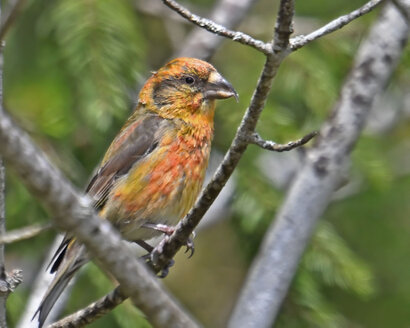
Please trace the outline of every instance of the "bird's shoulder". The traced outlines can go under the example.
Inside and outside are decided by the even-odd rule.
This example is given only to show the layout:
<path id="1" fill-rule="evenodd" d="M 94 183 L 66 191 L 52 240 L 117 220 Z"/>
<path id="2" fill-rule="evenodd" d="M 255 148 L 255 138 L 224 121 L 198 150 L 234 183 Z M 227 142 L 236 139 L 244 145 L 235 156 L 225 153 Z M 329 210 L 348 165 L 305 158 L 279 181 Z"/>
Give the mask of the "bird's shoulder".
<path id="1" fill-rule="evenodd" d="M 131 116 L 111 144 L 96 173 L 92 178 L 86 189 L 87 194 L 94 199 L 96 208 L 101 208 L 105 203 L 106 199 L 116 180 L 120 177 L 128 173 L 130 169 L 142 159 L 148 156 L 158 147 L 160 142 L 167 133 L 175 129 L 175 123 L 167 119 L 162 117 L 156 113 L 142 108 L 138 108 Z"/>

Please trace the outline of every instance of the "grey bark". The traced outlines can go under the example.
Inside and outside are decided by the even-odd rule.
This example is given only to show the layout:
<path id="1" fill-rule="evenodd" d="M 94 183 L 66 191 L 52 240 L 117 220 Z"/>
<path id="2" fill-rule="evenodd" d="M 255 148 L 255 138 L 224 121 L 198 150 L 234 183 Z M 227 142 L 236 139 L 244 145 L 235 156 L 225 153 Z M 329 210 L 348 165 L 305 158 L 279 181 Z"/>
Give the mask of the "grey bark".
<path id="1" fill-rule="evenodd" d="M 281 207 L 273 224 L 267 233 L 259 252 L 252 265 L 239 299 L 229 323 L 231 328 L 252 327 L 262 328 L 272 326 L 294 275 L 301 257 L 320 217 L 328 205 L 334 189 L 338 186 L 342 173 L 347 168 L 350 155 L 363 127 L 374 100 L 384 89 L 398 62 L 403 49 L 407 42 L 409 26 L 403 13 L 393 4 L 389 3 L 383 10 L 379 18 L 372 28 L 369 35 L 360 47 L 353 68 L 342 89 L 340 99 L 334 108 L 331 116 L 321 130 L 316 144 L 307 154 L 304 165 L 291 186 L 285 201 Z"/>

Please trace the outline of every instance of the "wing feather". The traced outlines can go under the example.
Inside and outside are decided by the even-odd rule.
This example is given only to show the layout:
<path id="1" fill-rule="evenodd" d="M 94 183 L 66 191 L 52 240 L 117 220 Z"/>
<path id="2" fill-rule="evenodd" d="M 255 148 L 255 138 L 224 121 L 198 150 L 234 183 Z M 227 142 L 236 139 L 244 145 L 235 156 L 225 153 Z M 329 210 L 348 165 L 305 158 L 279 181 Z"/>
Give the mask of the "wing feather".
<path id="1" fill-rule="evenodd" d="M 138 161 L 147 156 L 158 146 L 159 139 L 163 133 L 168 128 L 174 124 L 154 113 L 148 115 L 146 111 L 144 115 L 140 115 L 141 118 L 133 116 L 135 120 L 126 124 L 126 126 L 118 135 L 111 144 L 101 165 L 97 172 L 90 181 L 86 189 L 86 193 L 94 200 L 93 206 L 98 210 L 103 207 L 116 180 L 127 173 Z M 72 240 L 72 236 L 66 235 L 55 254 L 50 264 L 52 273 L 58 270 Z"/>
<path id="2" fill-rule="evenodd" d="M 111 151 L 111 155 L 109 159 L 105 161 L 90 182 L 85 192 L 94 199 L 94 205 L 97 209 L 101 209 L 104 205 L 111 190 L 116 180 L 127 173 L 137 162 L 151 153 L 158 146 L 158 139 L 161 134 L 157 132 L 162 130 L 164 125 L 171 125 L 169 121 L 157 115 L 148 115 L 141 119 L 129 124 L 125 130 L 121 132 L 113 142 L 108 151 L 109 153 L 111 148 L 115 147 L 115 152 Z"/>

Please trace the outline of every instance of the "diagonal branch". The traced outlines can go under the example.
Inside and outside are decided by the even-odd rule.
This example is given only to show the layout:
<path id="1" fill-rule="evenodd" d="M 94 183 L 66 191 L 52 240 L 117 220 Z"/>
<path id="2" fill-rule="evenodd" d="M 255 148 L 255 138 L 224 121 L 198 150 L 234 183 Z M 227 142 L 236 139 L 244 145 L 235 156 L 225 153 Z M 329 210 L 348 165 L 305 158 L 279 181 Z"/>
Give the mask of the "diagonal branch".
<path id="1" fill-rule="evenodd" d="M 108 313 L 118 305 L 122 303 L 127 298 L 120 290 L 119 286 L 112 291 L 108 294 L 100 299 L 94 302 L 85 308 L 78 311 L 48 326 L 47 328 L 73 328 L 82 327 L 91 323 L 107 313 Z"/>
<path id="2" fill-rule="evenodd" d="M 144 312 L 152 323 L 157 326 L 183 327 L 187 326 L 194 327 L 199 326 L 164 289 L 142 263 L 136 258 L 134 253 L 122 240 L 117 230 L 113 228 L 109 222 L 100 219 L 89 205 L 88 197 L 81 196 L 65 178 L 50 164 L 41 150 L 34 146 L 27 134 L 17 127 L 2 109 L 0 115 L 0 153 L 20 177 L 33 194 L 38 196 L 40 200 L 52 214 L 55 225 L 64 230 L 73 233 L 87 248 L 91 254 L 95 256 L 101 266 L 112 273 L 128 296 L 130 296 L 134 304 Z"/>
<path id="3" fill-rule="evenodd" d="M 174 0 L 162 0 L 164 4 L 188 20 L 200 27 L 210 32 L 233 40 L 245 45 L 250 46 L 260 51 L 266 55 L 269 55 L 272 51 L 271 44 L 256 39 L 242 32 L 231 30 L 222 25 L 216 23 L 209 19 L 204 18 L 192 13 L 187 9 Z M 339 29 L 356 19 L 371 11 L 385 0 L 370 0 L 368 3 L 346 15 L 341 16 L 315 31 L 305 36 L 305 35 L 296 36 L 290 40 L 289 45 L 290 51 L 294 51 L 299 49 L 311 42 L 334 31 Z M 283 26 L 289 26 L 288 30 L 280 31 L 281 22 L 277 20 L 277 35 L 284 33 L 292 34 L 292 26 L 285 20 Z M 293 2 L 283 1 L 284 3 L 280 7 L 283 12 L 279 17 L 286 20 L 286 12 L 290 10 L 294 11 L 294 8 L 286 7 Z"/>
<path id="4" fill-rule="evenodd" d="M 4 38 L 9 29 L 12 25 L 17 17 L 21 9 L 24 4 L 25 0 L 14 0 L 16 1 L 12 1 L 10 8 L 3 19 L 2 20 L 0 27 L 0 40 L 4 40 Z"/>
<path id="5" fill-rule="evenodd" d="M 158 272 L 166 268 L 175 254 L 187 241 L 192 232 L 218 195 L 232 173 L 246 149 L 251 135 L 255 133 L 256 125 L 263 108 L 266 100 L 271 88 L 272 82 L 283 59 L 290 53 L 289 38 L 292 31 L 292 21 L 294 13 L 294 2 L 291 0 L 281 0 L 272 44 L 272 50 L 265 52 L 267 58 L 255 91 L 252 97 L 251 102 L 243 118 L 232 143 L 223 160 L 209 183 L 204 189 L 193 207 L 184 219 L 179 222 L 174 233 L 170 237 L 164 238 L 152 253 L 153 264 L 151 263 L 155 272 Z M 186 9 L 174 1 L 167 0 L 163 0 L 163 2 L 189 20 L 206 29 L 211 32 L 216 33 L 213 28 L 213 22 L 192 14 Z M 360 12 L 369 11 L 382 0 L 370 0 L 370 5 Z M 224 35 L 223 33 L 219 34 L 230 38 L 235 34 Z M 354 14 L 355 19 L 361 15 Z"/>
<path id="6" fill-rule="evenodd" d="M 231 38 L 242 43 L 247 44 L 247 40 L 252 40 L 250 45 L 268 55 L 268 57 L 255 94 L 251 104 L 239 129 L 236 137 L 232 144 L 233 148 L 228 153 L 214 178 L 213 183 L 205 190 L 203 199 L 213 198 L 204 208 L 194 211 L 191 215 L 195 218 L 186 224 L 188 228 L 185 232 L 189 238 L 190 232 L 197 223 L 216 197 L 220 190 L 226 182 L 239 160 L 248 143 L 254 143 L 249 137 L 255 129 L 257 119 L 264 105 L 266 97 L 270 90 L 270 85 L 280 63 L 289 52 L 286 48 L 289 43 L 289 36 L 292 32 L 291 23 L 293 15 L 293 2 L 289 1 L 282 1 L 275 31 L 275 40 L 277 53 L 272 56 L 272 51 L 271 44 L 256 40 L 240 32 L 231 31 L 218 24 L 211 21 L 192 14 L 186 9 L 174 1 L 162 1 L 167 5 L 192 22 L 203 28 L 216 34 Z M 166 266 L 167 262 L 185 242 L 185 238 L 184 233 L 175 238 L 163 242 L 153 255 L 158 259 L 156 269 L 157 271 Z M 98 315 L 97 308 L 92 306 L 93 312 L 87 307 L 82 314 L 88 318 L 80 316 L 83 320 L 90 320 L 90 317 Z M 277 145 L 270 147 L 280 151 L 287 150 L 296 146 L 292 142 L 287 145 Z M 104 309 L 104 302 L 111 303 L 108 296 L 99 301 L 101 306 L 98 309 Z M 297 145 L 302 144 L 308 141 L 305 137 L 295 142 Z M 162 257 L 157 255 L 161 253 L 161 249 L 166 253 L 168 248 L 168 256 Z M 123 295 L 121 300 L 127 296 Z M 258 49 L 261 45 L 263 49 Z"/>
<path id="7" fill-rule="evenodd" d="M 85 322 L 89 323 L 93 322 L 108 312 L 107 309 L 111 310 L 116 306 L 122 303 L 128 297 L 123 294 L 119 294 L 117 289 L 99 300 L 80 310 L 73 314 L 66 317 L 55 323 L 48 328 L 76 327 L 80 323 Z M 221 38 L 214 34 L 210 34 L 204 29 L 198 28 L 190 32 L 183 44 L 183 48 L 180 55 L 175 54 L 171 57 L 187 56 L 192 57 L 196 57 L 205 59 L 211 57 L 221 43 Z M 256 0 L 244 0 L 232 2 L 231 0 L 221 0 L 212 11 L 211 15 L 212 19 L 223 21 L 224 26 L 233 27 L 237 25 L 245 16 L 245 14 L 250 7 L 255 4 Z M 117 293 L 113 298 L 112 293 Z"/>
<path id="8" fill-rule="evenodd" d="M 255 132 L 256 125 L 264 106 L 280 64 L 287 54 L 287 40 L 289 40 L 289 34 L 281 31 L 290 31 L 293 14 L 293 0 L 282 0 L 281 3 L 274 36 L 276 43 L 274 45 L 276 51 L 267 55 L 265 64 L 249 106 L 244 116 L 233 140 L 231 145 L 224 158 L 214 175 L 197 200 L 194 206 L 186 216 L 178 224 L 175 231 L 170 237 L 164 238 L 152 253 L 153 264 L 152 264 L 154 271 L 158 272 L 166 268 L 176 253 L 188 240 L 192 232 L 221 191 L 239 162 L 248 145 L 247 137 Z M 289 23 L 288 27 L 284 26 Z M 281 7 L 288 7 L 285 9 Z"/>
<path id="9" fill-rule="evenodd" d="M 216 34 L 210 33 L 205 29 L 200 26 L 196 26 L 187 36 L 184 40 L 182 47 L 174 57 L 178 57 L 182 56 L 187 57 L 192 57 L 209 60 L 215 52 L 215 51 L 221 44 L 224 39 Z M 219 0 L 210 14 L 211 20 L 219 23 L 229 29 L 236 28 L 239 24 L 243 20 L 250 9 L 259 0 L 238 0 L 234 1 L 230 0 Z"/>
<path id="10" fill-rule="evenodd" d="M 383 10 L 380 17 L 372 28 L 368 37 L 360 47 L 353 68 L 342 89 L 340 98 L 333 109 L 333 113 L 321 130 L 315 146 L 307 152 L 304 164 L 293 182 L 285 200 L 278 212 L 275 220 L 266 234 L 258 255 L 255 259 L 228 326 L 237 328 L 248 327 L 272 327 L 293 278 L 302 254 L 313 232 L 317 222 L 331 200 L 332 192 L 337 188 L 349 162 L 349 157 L 359 137 L 375 98 L 383 91 L 399 60 L 407 40 L 410 26 L 393 4 L 389 4 Z"/>
<path id="11" fill-rule="evenodd" d="M 372 0 L 368 2 L 368 3 L 346 15 L 341 16 L 313 32 L 305 36 L 301 35 L 295 37 L 290 40 L 290 47 L 292 51 L 297 50 L 309 43 L 319 38 L 337 30 L 341 28 L 359 17 L 360 17 L 371 11 L 385 0 Z"/>
<path id="12" fill-rule="evenodd" d="M 173 0 L 162 0 L 164 4 L 179 14 L 183 17 L 195 24 L 215 34 L 229 38 L 235 41 L 252 47 L 260 51 L 265 54 L 269 54 L 272 50 L 271 45 L 263 42 L 264 41 L 257 40 L 250 36 L 242 32 L 230 30 L 225 27 L 210 20 L 199 16 L 192 13 L 189 10 Z"/>

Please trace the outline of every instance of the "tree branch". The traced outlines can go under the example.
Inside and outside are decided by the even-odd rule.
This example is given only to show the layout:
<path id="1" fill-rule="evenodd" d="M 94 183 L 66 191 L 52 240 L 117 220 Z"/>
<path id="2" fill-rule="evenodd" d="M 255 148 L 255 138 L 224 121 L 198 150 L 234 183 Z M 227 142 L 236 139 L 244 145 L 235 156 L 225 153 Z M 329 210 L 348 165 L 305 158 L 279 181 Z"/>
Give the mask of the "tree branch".
<path id="1" fill-rule="evenodd" d="M 85 308 L 78 311 L 48 326 L 47 328 L 73 328 L 82 327 L 93 322 L 102 316 L 108 313 L 118 305 L 122 303 L 127 297 L 120 290 L 119 286 L 112 291 L 108 294 L 100 299 L 94 302 Z"/>
<path id="2" fill-rule="evenodd" d="M 215 34 L 229 38 L 235 41 L 252 47 L 260 51 L 265 54 L 269 54 L 272 50 L 271 45 L 263 42 L 264 41 L 257 40 L 250 36 L 242 32 L 230 30 L 225 27 L 210 20 L 199 16 L 192 13 L 189 10 L 173 0 L 162 0 L 164 4 L 179 14 L 183 17 L 195 24 Z"/>
<path id="3" fill-rule="evenodd" d="M 184 40 L 182 49 L 174 56 L 176 57 L 185 56 L 199 58 L 205 60 L 209 60 L 215 51 L 220 45 L 224 39 L 216 34 L 212 33 L 200 26 L 195 28 L 194 28 Z M 211 20 L 222 25 L 228 29 L 236 28 L 243 19 L 250 9 L 258 0 L 238 0 L 234 1 L 230 0 L 219 0 L 210 15 L 210 20 Z"/>
<path id="4" fill-rule="evenodd" d="M 3 244 L 8 244 L 20 241 L 34 237 L 43 232 L 51 228 L 53 226 L 49 223 L 45 223 L 47 224 L 36 224 L 19 229 L 16 229 L 4 234 L 0 235 L 0 245 Z"/>
<path id="5" fill-rule="evenodd" d="M 119 293 L 117 289 L 95 302 L 71 315 L 70 315 L 51 325 L 47 328 L 68 327 L 75 327 L 82 322 L 91 323 L 107 313 L 128 298 L 124 295 Z M 183 47 L 181 53 L 172 55 L 172 57 L 186 56 L 191 57 L 201 58 L 205 60 L 209 59 L 220 45 L 223 40 L 218 35 L 212 34 L 202 28 L 197 28 L 190 32 L 183 43 Z M 212 20 L 218 21 L 228 28 L 232 28 L 239 24 L 243 19 L 251 6 L 255 4 L 256 0 L 239 0 L 234 2 L 231 0 L 220 0 L 210 14 Z M 117 293 L 115 297 L 111 296 L 113 292 Z M 113 300 L 116 301 L 114 305 Z"/>
<path id="6" fill-rule="evenodd" d="M 273 46 L 276 52 L 270 52 L 267 56 L 265 64 L 249 106 L 246 111 L 232 143 L 223 160 L 214 175 L 197 200 L 194 206 L 186 216 L 178 224 L 174 233 L 169 237 L 164 238 L 151 254 L 153 260 L 152 264 L 154 271 L 158 272 L 166 268 L 177 251 L 186 243 L 194 228 L 195 228 L 220 192 L 233 172 L 246 149 L 248 144 L 247 138 L 255 132 L 256 125 L 265 104 L 268 95 L 271 89 L 272 82 L 282 61 L 287 53 L 287 41 L 290 35 L 281 31 L 289 31 L 293 13 L 293 5 L 288 4 L 292 1 L 283 0 L 281 3 L 274 36 L 276 42 Z M 286 28 L 285 23 L 290 25 Z M 285 9 L 281 8 L 284 6 L 288 7 Z"/>
<path id="7" fill-rule="evenodd" d="M 209 208 L 229 178 L 247 147 L 250 137 L 255 131 L 256 124 L 263 108 L 273 80 L 280 64 L 285 57 L 290 53 L 289 41 L 289 37 L 292 32 L 292 21 L 294 13 L 294 2 L 287 0 L 281 0 L 272 43 L 267 43 L 264 47 L 273 43 L 272 48 L 266 51 L 262 51 L 267 57 L 263 70 L 252 98 L 251 103 L 246 112 L 238 129 L 234 139 L 229 149 L 211 181 L 202 192 L 195 204 L 186 217 L 181 220 L 172 235 L 163 239 L 160 244 L 156 247 L 152 253 L 152 267 L 156 273 L 167 267 L 173 257 L 176 253 L 187 241 L 190 235 L 205 213 Z M 197 25 L 209 31 L 235 40 L 234 36 L 236 32 L 230 31 L 228 33 L 220 32 L 226 30 L 224 27 L 193 14 L 173 0 L 162 0 L 166 5 Z M 369 1 L 372 5 L 375 0 Z M 364 10 L 370 11 L 373 7 Z M 240 42 L 246 45 L 247 42 Z"/>
<path id="8" fill-rule="evenodd" d="M 255 104 L 262 100 L 262 104 L 260 108 L 263 108 L 265 99 L 270 89 L 270 84 L 275 74 L 280 63 L 288 52 L 285 50 L 289 43 L 289 36 L 292 32 L 291 23 L 293 15 L 293 2 L 289 1 L 282 1 L 281 6 L 281 11 L 279 15 L 275 30 L 275 41 L 277 54 L 268 58 L 254 98 L 249 108 L 255 107 Z M 203 193 L 204 199 L 211 197 L 215 198 L 226 182 L 240 158 L 248 143 L 256 143 L 249 136 L 254 128 L 248 131 L 245 127 L 249 126 L 249 121 L 256 126 L 257 118 L 254 122 L 254 115 L 250 115 L 246 120 L 243 120 L 244 126 L 238 130 L 236 141 L 231 144 L 236 146 L 226 155 L 225 160 L 214 177 L 213 184 Z M 191 13 L 186 9 L 174 1 L 162 1 L 168 6 L 193 23 L 212 32 L 232 39 L 256 48 L 266 54 L 271 55 L 272 49 L 269 43 L 265 44 L 261 41 L 253 39 L 240 32 L 231 31 L 220 25 Z M 156 250 L 153 255 L 157 264 L 155 268 L 158 271 L 165 266 L 185 241 L 185 236 L 183 234 L 178 237 L 174 237 L 174 245 L 172 238 L 163 241 Z M 289 150 L 310 140 L 314 135 L 309 135 L 295 142 L 291 142 L 286 145 L 274 145 L 270 142 L 265 142 L 265 147 L 274 149 L 278 151 Z M 205 208 L 197 210 L 196 215 L 194 210 L 192 216 L 197 217 L 185 225 L 189 228 L 185 232 L 189 238 L 192 226 L 197 224 L 202 216 L 213 201 L 213 199 Z M 97 315 L 96 307 L 92 312 L 85 309 L 84 315 Z M 168 256 L 162 257 L 157 255 L 163 252 L 168 252 Z M 264 88 L 269 84 L 268 90 L 259 90 Z M 251 40 L 251 44 L 247 44 L 247 40 Z M 263 49 L 258 49 L 261 45 Z M 273 76 L 269 75 L 273 72 Z M 178 236 L 178 228 L 176 233 Z"/>
<path id="9" fill-rule="evenodd" d="M 290 47 L 292 51 L 296 51 L 307 44 L 319 38 L 337 30 L 341 28 L 349 23 L 354 20 L 373 10 L 377 6 L 385 0 L 372 0 L 367 3 L 361 7 L 346 15 L 341 16 L 322 27 L 311 33 L 305 36 L 301 35 L 295 37 L 290 40 Z"/>
<path id="10" fill-rule="evenodd" d="M 231 30 L 222 25 L 216 23 L 212 20 L 201 17 L 190 12 L 189 10 L 173 0 L 162 0 L 164 4 L 182 16 L 196 25 L 210 32 L 233 40 L 242 44 L 250 46 L 260 51 L 266 55 L 268 55 L 272 50 L 271 44 L 253 38 L 245 33 Z M 319 38 L 341 28 L 356 19 L 371 11 L 385 0 L 371 0 L 361 7 L 346 15 L 341 16 L 315 31 L 305 36 L 301 35 L 288 40 L 290 51 L 294 51 Z M 280 27 L 281 23 L 277 21 L 277 35 L 284 33 L 292 34 L 292 26 L 285 21 L 283 26 L 289 26 L 288 30 L 281 31 Z M 294 8 L 287 8 L 286 4 L 293 3 L 286 0 L 281 0 L 284 2 L 284 6 L 279 7 L 284 11 L 280 17 L 286 20 L 287 15 L 285 14 L 290 10 L 294 11 Z M 201 58 L 207 58 L 206 56 Z"/>
<path id="11" fill-rule="evenodd" d="M 6 313 L 6 301 L 9 293 L 10 293 L 7 282 L 6 277 L 5 265 L 4 250 L 4 245 L 0 245 L 0 327 L 7 328 Z M 4 235 L 6 231 L 5 228 L 5 169 L 3 161 L 0 156 L 0 237 Z M 0 81 L 0 93 L 2 93 L 2 81 Z M 0 72 L 0 80 L 2 80 L 1 71 Z M 0 53 L 0 59 L 2 62 L 2 56 Z"/>
<path id="12" fill-rule="evenodd" d="M 360 47 L 354 66 L 342 89 L 340 98 L 334 108 L 330 118 L 321 130 L 315 146 L 307 153 L 304 165 L 297 175 L 275 220 L 266 235 L 258 255 L 255 259 L 228 326 L 237 328 L 246 327 L 268 327 L 272 326 L 295 273 L 302 254 L 313 232 L 318 219 L 323 213 L 331 199 L 332 193 L 340 182 L 342 173 L 347 167 L 350 154 L 359 136 L 374 100 L 384 89 L 399 59 L 407 40 L 410 27 L 393 4 L 388 4 L 383 10 L 379 19 L 373 26 L 367 39 Z"/>
<path id="13" fill-rule="evenodd" d="M 263 149 L 272 151 L 279 152 L 289 151 L 305 144 L 315 137 L 319 133 L 316 131 L 314 131 L 297 140 L 289 142 L 285 144 L 279 144 L 272 141 L 265 140 L 260 137 L 259 134 L 255 133 L 247 137 L 247 142 L 253 144 L 257 145 Z"/>
<path id="14" fill-rule="evenodd" d="M 274 39 L 273 50 L 276 52 L 283 52 L 288 47 L 290 35 L 293 33 L 293 29 L 292 22 L 294 14 L 294 0 L 281 0 L 280 3 L 278 15 L 275 26 L 274 36 L 273 41 Z"/>
<path id="15" fill-rule="evenodd" d="M 0 151 L 5 159 L 10 164 L 33 194 L 38 196 L 40 200 L 52 214 L 54 223 L 59 227 L 74 234 L 98 260 L 102 267 L 111 272 L 121 285 L 121 287 L 132 300 L 135 305 L 143 311 L 154 325 L 175 327 L 198 326 L 182 309 L 160 285 L 145 266 L 136 259 L 133 252 L 122 240 L 117 230 L 112 227 L 109 222 L 100 219 L 89 205 L 89 200 L 85 196 L 81 196 L 47 160 L 42 151 L 33 145 L 28 136 L 12 122 L 3 110 L 0 113 Z"/>

